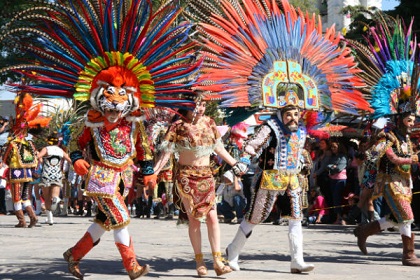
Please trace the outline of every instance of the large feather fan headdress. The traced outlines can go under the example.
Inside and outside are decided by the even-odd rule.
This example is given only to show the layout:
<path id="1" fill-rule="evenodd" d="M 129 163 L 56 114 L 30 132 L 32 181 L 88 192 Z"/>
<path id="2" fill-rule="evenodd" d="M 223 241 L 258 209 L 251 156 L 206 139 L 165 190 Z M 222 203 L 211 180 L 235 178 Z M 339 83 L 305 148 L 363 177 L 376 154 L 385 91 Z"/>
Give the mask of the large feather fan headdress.
<path id="1" fill-rule="evenodd" d="M 0 40 L 29 53 L 32 58 L 27 62 L 0 69 L 0 73 L 8 71 L 15 71 L 36 82 L 24 85 L 16 85 L 17 88 L 31 94 L 70 97 L 83 101 L 88 100 L 101 72 L 111 69 L 136 79 L 130 86 L 136 90 L 133 111 L 140 107 L 148 108 L 157 106 L 174 107 L 194 107 L 192 86 L 194 82 L 194 75 L 197 71 L 201 62 L 195 59 L 194 44 L 187 39 L 191 25 L 185 22 L 173 25 L 181 11 L 178 6 L 169 1 L 157 11 L 153 13 L 151 0 L 58 0 L 56 1 L 34 1 L 34 6 L 19 13 L 1 29 Z M 21 27 L 23 20 L 32 22 L 31 26 Z M 25 36 L 24 40 L 19 38 Z"/>
<path id="2" fill-rule="evenodd" d="M 355 41 L 349 41 L 356 53 L 359 66 L 363 71 L 357 74 L 366 81 L 367 87 L 364 89 L 374 112 L 371 117 L 373 119 L 406 113 L 415 113 L 419 116 L 419 90 L 418 92 L 420 70 L 419 65 L 420 61 L 417 53 L 418 45 L 412 33 L 412 28 L 413 20 L 407 27 L 402 21 L 380 13 L 378 17 L 376 26 L 370 27 L 368 33 L 365 37 L 367 44 L 363 44 Z"/>
<path id="3" fill-rule="evenodd" d="M 203 35 L 199 39 L 207 59 L 200 76 L 198 89 L 211 93 L 213 98 L 220 99 L 222 107 L 251 107 L 280 108 L 290 102 L 297 102 L 301 107 L 311 110 L 334 110 L 357 115 L 359 110 L 370 110 L 369 105 L 357 89 L 364 86 L 364 82 L 356 75 L 359 71 L 349 48 L 340 45 L 341 38 L 332 27 L 323 35 L 320 20 L 292 7 L 288 2 L 283 0 L 279 6 L 275 0 L 223 0 L 217 1 L 195 0 L 188 3 L 187 15 L 198 23 L 199 30 Z M 279 88 L 283 84 L 293 84 L 300 89 L 298 96 L 294 95 L 281 94 Z"/>

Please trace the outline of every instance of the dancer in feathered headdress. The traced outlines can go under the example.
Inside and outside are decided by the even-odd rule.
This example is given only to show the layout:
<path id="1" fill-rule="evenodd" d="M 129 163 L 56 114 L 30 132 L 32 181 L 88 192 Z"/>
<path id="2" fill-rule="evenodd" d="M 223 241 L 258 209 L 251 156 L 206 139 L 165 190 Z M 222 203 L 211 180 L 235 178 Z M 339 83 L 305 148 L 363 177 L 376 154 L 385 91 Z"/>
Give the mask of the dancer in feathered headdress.
<path id="1" fill-rule="evenodd" d="M 12 187 L 12 197 L 14 205 L 14 210 L 19 222 L 15 227 L 26 227 L 26 223 L 23 211 L 24 208 L 30 218 L 30 222 L 29 227 L 34 227 L 38 220 L 33 209 L 31 202 L 31 195 L 29 192 L 30 187 L 29 183 L 33 181 L 33 169 L 37 168 L 38 162 L 36 155 L 36 149 L 34 144 L 31 140 L 27 139 L 29 129 L 37 129 L 48 126 L 50 118 L 44 117 L 40 115 L 42 104 L 34 105 L 31 95 L 23 92 L 18 94 L 14 101 L 16 114 L 15 118 L 11 123 L 11 128 L 10 135 L 6 150 L 3 156 L 3 160 L 10 168 L 8 179 Z"/>
<path id="2" fill-rule="evenodd" d="M 152 11 L 151 0 L 60 0 L 56 1 L 36 1 L 35 6 L 17 14 L 2 30 L 0 41 L 12 43 L 31 54 L 33 59 L 27 63 L 10 66 L 0 71 L 16 71 L 36 82 L 29 84 L 15 86 L 19 89 L 36 94 L 72 97 L 81 101 L 89 101 L 91 108 L 87 113 L 85 125 L 71 137 L 70 154 L 75 171 L 80 175 L 86 175 L 86 192 L 97 202 L 99 209 L 95 221 L 77 244 L 64 253 L 70 272 L 79 279 L 84 279 L 79 269 L 79 262 L 98 242 L 105 231 L 114 229 L 114 239 L 122 257 L 124 266 L 132 280 L 147 273 L 149 268 L 138 264 L 127 227 L 130 221 L 130 215 L 124 202 L 124 198 L 132 186 L 133 170 L 133 158 L 139 162 L 146 186 L 155 185 L 152 154 L 143 125 L 140 121 L 141 112 L 138 108 L 148 108 L 161 105 L 183 107 L 194 106 L 190 87 L 194 84 L 194 75 L 200 64 L 191 53 L 195 44 L 188 41 L 189 23 L 173 25 L 181 11 L 177 5 L 169 1 L 156 12 Z M 30 27 L 17 27 L 23 19 L 32 21 Z M 12 40 L 24 34 L 25 39 L 17 42 Z"/>
<path id="3" fill-rule="evenodd" d="M 218 1 L 216 5 L 204 0 L 190 2 L 187 15 L 199 22 L 197 29 L 203 33 L 199 40 L 207 59 L 199 80 L 202 84 L 196 87 L 207 92 L 211 97 L 221 99 L 221 107 L 280 108 L 286 104 L 285 90 L 291 83 L 298 89 L 298 105 L 307 110 L 334 110 L 357 115 L 357 110 L 370 110 L 369 105 L 357 88 L 364 86 L 363 81 L 355 75 L 359 71 L 349 48 L 340 45 L 341 35 L 336 33 L 334 27 L 329 28 L 323 36 L 321 22 L 316 18 L 293 8 L 287 1 L 281 1 L 282 5 L 278 6 L 275 1 L 264 0 L 252 1 L 246 0 Z"/>
<path id="4" fill-rule="evenodd" d="M 379 18 L 376 26 L 370 28 L 366 37 L 367 47 L 360 43 L 351 42 L 355 49 L 360 66 L 364 71 L 359 74 L 368 83 L 367 94 L 371 95 L 369 101 L 374 111 L 372 118 L 388 117 L 391 121 L 381 134 L 384 136 L 367 152 L 367 158 L 365 162 L 365 175 L 361 184 L 364 188 L 361 197 L 361 201 L 368 199 L 373 193 L 384 198 L 384 208 L 381 212 L 385 217 L 373 222 L 357 227 L 354 232 L 358 240 L 358 246 L 363 253 L 367 255 L 366 242 L 368 236 L 378 233 L 382 230 L 393 226 L 397 223 L 403 242 L 403 251 L 402 264 L 410 266 L 420 266 L 420 261 L 414 253 L 414 235 L 411 231 L 411 224 L 414 218 L 410 203 L 412 198 L 412 182 L 410 168 L 412 164 L 418 162 L 418 155 L 414 154 L 409 136 L 414 125 L 416 113 L 418 114 L 420 62 L 417 52 L 418 46 L 411 29 L 413 21 L 407 26 L 400 20 L 379 14 Z"/>
<path id="5" fill-rule="evenodd" d="M 197 88 L 206 92 L 211 98 L 220 99 L 222 107 L 246 107 L 252 110 L 266 109 L 275 111 L 274 116 L 259 128 L 253 136 L 244 143 L 244 151 L 248 156 L 261 159 L 254 183 L 255 195 L 245 219 L 241 224 L 236 236 L 227 249 L 230 267 L 239 271 L 238 260 L 239 254 L 254 226 L 265 220 L 273 207 L 278 194 L 288 193 L 292 207 L 292 217 L 289 222 L 289 239 L 292 258 L 291 273 L 298 273 L 312 270 L 314 266 L 303 261 L 301 218 L 302 214 L 301 196 L 302 190 L 298 175 L 302 169 L 304 144 L 306 139 L 306 130 L 300 122 L 300 110 L 334 110 L 355 115 L 360 110 L 370 110 L 369 105 L 357 89 L 365 84 L 355 74 L 359 71 L 349 48 L 340 44 L 341 36 L 335 32 L 334 27 L 330 28 L 323 34 L 320 20 L 292 7 L 287 1 L 282 1 L 280 6 L 273 0 L 228 0 L 214 1 L 200 0 L 190 2 L 186 14 L 197 22 L 197 29 L 202 34 L 198 40 L 202 44 L 203 52 L 207 57 L 199 79 Z"/>

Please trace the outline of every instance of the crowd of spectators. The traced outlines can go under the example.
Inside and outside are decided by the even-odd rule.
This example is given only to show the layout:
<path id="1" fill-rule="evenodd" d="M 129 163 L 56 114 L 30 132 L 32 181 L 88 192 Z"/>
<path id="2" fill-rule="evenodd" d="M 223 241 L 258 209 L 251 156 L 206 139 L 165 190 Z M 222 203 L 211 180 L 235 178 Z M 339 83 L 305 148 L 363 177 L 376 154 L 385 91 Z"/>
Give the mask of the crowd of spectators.
<path id="1" fill-rule="evenodd" d="M 331 139 L 308 139 L 307 149 L 313 161 L 313 167 L 308 177 L 310 186 L 307 196 L 309 206 L 305 210 L 306 216 L 304 220 L 305 225 L 320 224 L 354 225 L 365 222 L 367 218 L 363 214 L 354 216 L 352 210 L 358 202 L 360 190 L 359 182 L 360 178 L 360 168 L 363 163 L 363 155 L 369 142 L 364 139 L 351 139 L 343 137 Z M 218 164 L 218 160 L 215 156 L 214 163 L 215 177 L 218 183 L 217 200 L 217 211 L 221 222 L 228 223 L 241 223 L 250 201 L 252 193 L 250 186 L 253 174 L 252 164 L 247 174 L 238 179 Z M 179 210 L 171 208 L 168 197 L 174 195 L 171 190 L 166 190 L 168 183 L 159 182 L 152 194 L 142 190 L 141 179 L 136 179 L 139 188 L 133 188 L 126 202 L 134 218 L 172 219 L 179 215 Z M 84 179 L 73 172 L 72 167 L 63 168 L 69 192 L 61 188 L 60 193 L 61 203 L 54 212 L 54 216 L 64 216 L 71 215 L 89 217 L 95 214 L 95 205 L 88 197 L 84 196 Z M 8 215 L 13 214 L 13 205 L 11 200 L 10 187 L 7 182 L 7 166 L 0 156 L 0 215 Z M 288 200 L 279 196 L 275 207 L 266 222 L 278 225 L 286 225 L 290 207 Z M 413 187 L 413 196 L 412 207 L 415 215 L 414 230 L 420 223 L 420 168 L 417 164 L 412 167 Z M 32 191 L 33 202 L 37 215 L 45 215 L 45 202 L 41 189 L 34 181 Z M 0 117 L 0 135 L 7 140 L 9 120 L 5 117 Z M 232 144 L 236 148 L 228 133 L 224 138 L 227 149 L 232 151 Z M 0 143 L 1 155 L 4 151 L 4 143 Z M 374 200 L 374 206 L 380 205 L 380 200 Z M 139 199 L 136 194 L 137 191 L 143 192 Z M 380 213 L 375 212 L 375 219 L 380 218 Z"/>

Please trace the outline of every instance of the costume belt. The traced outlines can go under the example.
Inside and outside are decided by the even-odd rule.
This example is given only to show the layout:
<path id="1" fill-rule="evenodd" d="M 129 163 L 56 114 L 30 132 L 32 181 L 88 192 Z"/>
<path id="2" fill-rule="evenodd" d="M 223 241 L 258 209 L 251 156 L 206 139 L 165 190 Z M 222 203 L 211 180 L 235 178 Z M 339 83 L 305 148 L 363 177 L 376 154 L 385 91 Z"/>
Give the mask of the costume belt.
<path id="1" fill-rule="evenodd" d="M 121 166 L 115 166 L 109 165 L 99 161 L 93 161 L 93 165 L 101 167 L 107 169 L 111 169 L 117 172 L 122 172 L 126 170 L 130 165 L 129 164 L 125 164 Z"/>

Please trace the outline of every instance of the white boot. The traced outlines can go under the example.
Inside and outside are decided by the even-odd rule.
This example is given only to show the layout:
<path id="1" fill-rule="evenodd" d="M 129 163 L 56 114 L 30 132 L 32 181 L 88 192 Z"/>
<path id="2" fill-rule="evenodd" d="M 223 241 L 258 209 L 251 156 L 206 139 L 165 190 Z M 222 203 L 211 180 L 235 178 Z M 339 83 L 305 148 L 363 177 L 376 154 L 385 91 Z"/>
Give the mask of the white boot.
<path id="1" fill-rule="evenodd" d="M 53 215 L 52 211 L 48 210 L 46 210 L 47 217 L 46 222 L 47 223 L 50 225 L 53 225 L 54 221 L 53 223 Z"/>
<path id="2" fill-rule="evenodd" d="M 314 270 L 314 264 L 305 264 L 303 257 L 303 239 L 301 221 L 289 220 L 289 243 L 291 255 L 291 273 L 295 273 L 308 272 Z"/>
<path id="3" fill-rule="evenodd" d="M 42 212 L 42 205 L 41 200 L 37 200 L 35 201 L 36 205 L 36 209 L 35 213 L 36 215 L 40 215 Z"/>
<path id="4" fill-rule="evenodd" d="M 68 200 L 69 200 L 68 198 L 64 198 L 63 203 L 63 208 L 61 212 L 60 210 L 60 216 L 68 216 Z"/>
<path id="5" fill-rule="evenodd" d="M 242 226 L 240 226 L 233 241 L 230 243 L 226 249 L 226 254 L 228 258 L 229 264 L 232 270 L 236 271 L 240 271 L 240 268 L 238 264 L 239 256 L 240 253 L 252 231 L 246 236 L 241 227 Z"/>
<path id="6" fill-rule="evenodd" d="M 54 212 L 55 212 L 57 208 L 58 207 L 61 200 L 59 197 L 54 197 L 52 198 L 51 211 Z"/>

